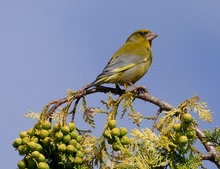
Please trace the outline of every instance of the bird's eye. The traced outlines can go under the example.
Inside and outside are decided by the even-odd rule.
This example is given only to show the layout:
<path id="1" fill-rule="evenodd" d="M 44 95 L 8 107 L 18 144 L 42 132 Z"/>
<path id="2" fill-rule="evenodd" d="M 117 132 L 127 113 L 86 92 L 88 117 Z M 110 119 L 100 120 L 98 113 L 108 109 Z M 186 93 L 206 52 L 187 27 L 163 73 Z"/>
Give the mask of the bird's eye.
<path id="1" fill-rule="evenodd" d="M 149 33 L 147 32 L 140 32 L 141 37 L 142 36 L 145 36 Z"/>

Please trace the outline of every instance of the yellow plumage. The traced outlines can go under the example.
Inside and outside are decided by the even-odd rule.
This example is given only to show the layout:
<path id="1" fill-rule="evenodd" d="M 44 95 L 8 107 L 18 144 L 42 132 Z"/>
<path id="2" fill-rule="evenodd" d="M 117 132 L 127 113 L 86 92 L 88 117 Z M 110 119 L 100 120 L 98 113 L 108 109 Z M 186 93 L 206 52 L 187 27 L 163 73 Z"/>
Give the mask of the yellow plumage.
<path id="1" fill-rule="evenodd" d="M 123 46 L 116 51 L 113 55 L 111 59 L 105 67 L 100 75 L 97 76 L 96 80 L 89 85 L 88 88 L 93 86 L 97 86 L 106 83 L 112 83 L 122 85 L 128 84 L 127 85 L 133 84 L 139 80 L 148 70 L 152 62 L 152 56 L 151 43 L 153 39 L 157 37 L 157 35 L 148 30 L 144 29 L 136 31 L 130 35 Z"/>

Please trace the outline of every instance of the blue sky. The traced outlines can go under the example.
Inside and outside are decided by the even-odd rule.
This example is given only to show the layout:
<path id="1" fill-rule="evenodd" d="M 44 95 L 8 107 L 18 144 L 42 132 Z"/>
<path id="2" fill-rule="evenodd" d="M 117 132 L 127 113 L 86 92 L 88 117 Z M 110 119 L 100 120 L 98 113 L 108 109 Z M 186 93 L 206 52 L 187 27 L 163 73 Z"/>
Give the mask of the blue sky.
<path id="1" fill-rule="evenodd" d="M 46 103 L 52 100 L 65 97 L 67 88 L 76 90 L 89 83 L 100 73 L 116 49 L 120 47 L 131 33 L 138 29 L 147 28 L 160 35 L 153 42 L 153 63 L 147 74 L 136 84 L 148 87 L 151 94 L 164 100 L 176 106 L 185 99 L 189 98 L 195 94 L 199 95 L 202 101 L 207 101 L 210 108 L 213 112 L 213 124 L 201 123 L 200 128 L 205 129 L 212 128 L 219 125 L 220 118 L 218 114 L 220 110 L 219 98 L 220 94 L 219 66 L 220 58 L 220 9 L 220 1 L 216 0 L 210 1 L 205 0 L 185 1 L 176 1 L 172 0 L 164 1 L 130 1 L 82 1 L 68 0 L 64 1 L 52 0 L 43 1 L 9 0 L 0 2 L 0 75 L 1 79 L 0 90 L 1 95 L 0 102 L 2 120 L 0 124 L 1 130 L 0 134 L 1 142 L 0 168 L 16 168 L 17 162 L 21 158 L 11 145 L 12 141 L 17 137 L 19 132 L 31 128 L 36 121 L 24 118 L 23 114 L 30 109 L 35 112 L 39 112 Z M 104 98 L 104 94 L 97 94 L 88 98 L 90 106 L 101 106 L 99 100 Z M 149 112 L 156 109 L 146 106 L 142 103 L 142 112 Z M 126 121 L 123 125 L 130 128 L 130 122 Z M 78 125 L 78 127 L 86 128 L 82 121 Z M 208 168 L 215 168 L 212 164 L 206 163 Z M 100 119 L 96 117 L 96 122 L 99 123 Z"/>

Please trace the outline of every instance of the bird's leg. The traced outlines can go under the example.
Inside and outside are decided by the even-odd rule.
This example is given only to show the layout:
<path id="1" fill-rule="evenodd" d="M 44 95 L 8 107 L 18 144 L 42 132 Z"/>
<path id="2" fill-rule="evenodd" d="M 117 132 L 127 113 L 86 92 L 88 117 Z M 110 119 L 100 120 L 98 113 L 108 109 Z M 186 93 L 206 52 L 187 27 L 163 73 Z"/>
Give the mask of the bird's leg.
<path id="1" fill-rule="evenodd" d="M 115 84 L 116 88 L 116 90 L 121 91 L 122 90 L 118 84 Z"/>
<path id="2" fill-rule="evenodd" d="M 136 86 L 131 82 L 130 83 L 129 81 L 128 86 Z"/>

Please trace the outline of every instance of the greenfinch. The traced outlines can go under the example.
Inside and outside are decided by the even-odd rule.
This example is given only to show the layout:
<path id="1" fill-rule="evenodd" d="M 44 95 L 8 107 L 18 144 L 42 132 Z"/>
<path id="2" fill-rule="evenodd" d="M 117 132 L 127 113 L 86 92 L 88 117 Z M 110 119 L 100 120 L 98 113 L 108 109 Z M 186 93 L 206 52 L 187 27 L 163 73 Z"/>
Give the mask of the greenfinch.
<path id="1" fill-rule="evenodd" d="M 112 83 L 118 85 L 129 85 L 133 84 L 139 80 L 148 70 L 152 62 L 152 50 L 151 48 L 152 40 L 158 36 L 154 33 L 149 30 L 145 29 L 141 29 L 143 30 L 138 30 L 131 34 L 127 39 L 124 45 L 115 52 L 110 60 L 104 68 L 101 74 L 98 75 L 95 81 L 88 85 L 87 88 L 89 88 L 93 86 L 98 86 L 105 83 Z"/>

